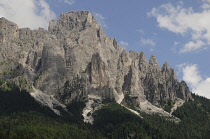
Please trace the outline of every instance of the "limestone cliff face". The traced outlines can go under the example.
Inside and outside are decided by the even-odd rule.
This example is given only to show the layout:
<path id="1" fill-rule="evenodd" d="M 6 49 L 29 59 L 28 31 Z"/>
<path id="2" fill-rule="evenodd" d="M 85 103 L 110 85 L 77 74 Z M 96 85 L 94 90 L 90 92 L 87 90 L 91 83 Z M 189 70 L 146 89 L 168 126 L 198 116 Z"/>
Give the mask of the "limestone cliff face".
<path id="1" fill-rule="evenodd" d="M 88 94 L 92 94 L 120 102 L 122 98 L 119 96 L 124 96 L 124 102 L 135 104 L 135 106 L 141 105 L 141 100 L 147 100 L 153 104 L 160 105 L 166 100 L 174 100 L 178 98 L 185 100 L 191 99 L 191 94 L 185 82 L 179 82 L 176 77 L 174 70 L 169 67 L 167 62 L 160 68 L 154 55 L 151 56 L 148 62 L 143 52 L 139 53 L 134 51 L 127 52 L 121 47 L 117 43 L 115 39 L 108 38 L 91 13 L 87 11 L 62 13 L 56 25 L 53 20 L 49 22 L 49 27 L 47 31 L 41 28 L 37 30 L 31 30 L 28 28 L 19 29 L 17 25 L 3 18 L 0 19 L 0 78 L 4 80 L 8 80 L 16 82 L 22 88 L 31 91 L 33 86 L 38 89 L 49 95 L 53 95 L 56 99 L 63 103 L 71 103 L 72 101 L 85 100 Z"/>

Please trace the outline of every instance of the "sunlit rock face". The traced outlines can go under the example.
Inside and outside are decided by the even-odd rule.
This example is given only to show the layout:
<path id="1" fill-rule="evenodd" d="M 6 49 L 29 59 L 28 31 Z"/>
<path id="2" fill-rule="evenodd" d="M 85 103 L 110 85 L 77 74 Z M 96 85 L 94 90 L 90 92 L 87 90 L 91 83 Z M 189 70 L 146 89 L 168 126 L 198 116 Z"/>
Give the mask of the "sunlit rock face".
<path id="1" fill-rule="evenodd" d="M 67 13 L 62 13 L 55 24 L 54 20 L 50 21 L 48 30 L 41 29 L 35 30 L 31 30 L 28 28 L 23 28 L 19 29 L 17 25 L 3 18 L 0 19 L 0 74 L 0 79 L 12 81 L 19 85 L 20 88 L 33 92 L 33 87 L 41 91 L 45 94 L 50 95 L 57 99 L 61 103 L 66 104 L 75 101 L 82 101 L 87 100 L 89 94 L 96 95 L 103 99 L 109 99 L 118 102 L 129 103 L 138 107 L 146 100 L 155 105 L 160 105 L 166 100 L 174 100 L 178 98 L 185 100 L 191 99 L 191 94 L 185 82 L 179 82 L 176 77 L 174 70 L 170 68 L 167 62 L 160 68 L 156 58 L 153 54 L 147 62 L 144 52 L 139 53 L 134 51 L 126 52 L 124 48 L 118 45 L 116 39 L 108 38 L 94 17 L 87 11 L 74 11 Z"/>

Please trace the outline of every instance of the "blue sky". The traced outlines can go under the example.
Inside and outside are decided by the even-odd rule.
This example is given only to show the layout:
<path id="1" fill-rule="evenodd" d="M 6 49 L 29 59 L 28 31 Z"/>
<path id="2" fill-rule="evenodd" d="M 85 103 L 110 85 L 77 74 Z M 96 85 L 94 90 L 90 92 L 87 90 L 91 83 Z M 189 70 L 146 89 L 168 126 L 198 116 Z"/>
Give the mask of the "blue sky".
<path id="1" fill-rule="evenodd" d="M 50 19 L 57 19 L 62 12 L 86 10 L 90 11 L 95 17 L 97 19 L 108 36 L 112 38 L 116 38 L 119 44 L 125 47 L 127 51 L 132 50 L 139 51 L 144 51 L 148 60 L 151 54 L 156 55 L 160 66 L 166 61 L 168 61 L 170 66 L 176 70 L 179 80 L 184 79 L 188 84 L 193 92 L 210 98 L 210 68 L 209 64 L 210 56 L 210 0 L 165 0 L 115 0 L 37 0 L 0 0 L 0 17 L 4 16 L 8 19 L 15 22 L 21 27 L 29 27 L 36 30 L 39 26 L 47 29 L 48 23 Z"/>

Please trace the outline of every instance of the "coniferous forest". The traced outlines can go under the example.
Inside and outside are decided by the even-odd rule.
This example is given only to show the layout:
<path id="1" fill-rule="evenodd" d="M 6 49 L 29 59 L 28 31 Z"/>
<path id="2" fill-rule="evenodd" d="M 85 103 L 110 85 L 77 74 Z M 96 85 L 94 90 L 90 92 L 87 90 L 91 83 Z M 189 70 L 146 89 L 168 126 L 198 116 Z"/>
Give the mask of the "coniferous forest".
<path id="1" fill-rule="evenodd" d="M 106 138 L 121 139 L 136 139 L 140 138 L 145 139 L 191 139 L 196 138 L 208 139 L 210 136 L 210 100 L 193 94 L 194 101 L 185 102 L 184 105 L 176 110 L 173 115 L 180 118 L 181 122 L 177 123 L 155 114 L 153 115 L 149 115 L 145 113 L 141 113 L 142 118 L 132 113 L 120 105 L 113 102 L 112 103 L 108 103 L 101 109 L 95 112 L 94 117 L 94 125 L 87 124 L 82 121 L 82 110 L 85 104 L 81 102 L 77 102 L 67 105 L 68 112 L 63 112 L 62 116 L 57 115 L 47 107 L 41 105 L 32 98 L 28 92 L 21 90 L 13 84 L 8 83 L 1 81 L 0 86 L 5 86 L 0 89 L 0 139 L 24 139 L 33 138 L 40 139 L 72 139 L 98 139 Z"/>

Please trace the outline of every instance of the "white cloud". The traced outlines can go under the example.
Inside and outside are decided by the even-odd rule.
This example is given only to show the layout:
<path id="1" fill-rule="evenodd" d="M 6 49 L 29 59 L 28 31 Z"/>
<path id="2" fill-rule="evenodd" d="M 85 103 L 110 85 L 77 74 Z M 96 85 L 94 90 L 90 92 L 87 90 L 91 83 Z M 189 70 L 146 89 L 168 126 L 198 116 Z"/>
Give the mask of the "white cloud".
<path id="1" fill-rule="evenodd" d="M 37 29 L 38 27 L 42 27 L 46 29 L 47 29 L 49 21 L 52 19 L 55 19 L 56 17 L 55 13 L 51 10 L 49 4 L 44 0 L 1 0 L 0 3 L 0 17 L 4 17 L 11 21 L 15 22 L 20 27 L 28 27 L 32 29 Z"/>
<path id="2" fill-rule="evenodd" d="M 196 64 L 192 64 L 194 65 L 185 65 L 182 70 L 183 74 L 183 81 L 184 79 L 187 83 L 191 83 L 190 84 L 193 88 L 197 88 L 196 87 L 202 79 L 199 72 Z"/>
<path id="3" fill-rule="evenodd" d="M 204 46 L 205 44 L 203 41 L 199 40 L 195 41 L 191 41 L 184 45 L 183 49 L 180 50 L 180 53 L 183 53 L 191 51 L 196 50 Z"/>
<path id="4" fill-rule="evenodd" d="M 93 13 L 93 15 L 98 22 L 101 26 L 103 28 L 107 28 L 107 24 L 105 22 L 105 18 L 102 14 L 98 13 Z"/>
<path id="5" fill-rule="evenodd" d="M 120 45 L 126 47 L 124 46 L 128 46 L 128 43 L 123 41 L 120 41 L 119 43 Z"/>
<path id="6" fill-rule="evenodd" d="M 191 36 L 191 40 L 184 45 L 183 49 L 180 50 L 180 52 L 187 52 L 205 48 L 206 45 L 210 45 L 210 25 L 209 27 L 210 20 L 210 8 L 207 7 L 210 7 L 210 0 L 205 0 L 209 2 L 204 2 L 202 6 L 205 7 L 199 12 L 195 12 L 192 7 L 188 8 L 184 8 L 183 3 L 180 2 L 175 6 L 171 4 L 165 4 L 161 6 L 158 8 L 153 8 L 149 14 L 147 15 L 152 16 L 156 18 L 159 27 L 162 28 L 166 29 L 171 32 L 182 35 L 190 34 Z"/>
<path id="7" fill-rule="evenodd" d="M 210 0 L 202 0 L 202 1 L 210 3 Z"/>
<path id="8" fill-rule="evenodd" d="M 75 3 L 75 0 L 61 0 L 65 3 L 71 5 Z"/>
<path id="9" fill-rule="evenodd" d="M 140 44 L 146 45 L 155 46 L 156 44 L 156 42 L 151 39 L 149 39 L 141 38 L 140 42 L 142 43 Z"/>
<path id="10" fill-rule="evenodd" d="M 203 4 L 201 7 L 201 8 L 206 9 L 210 8 L 210 5 L 208 4 Z"/>
<path id="11" fill-rule="evenodd" d="M 174 41 L 174 45 L 176 46 L 180 44 L 182 42 Z"/>
<path id="12" fill-rule="evenodd" d="M 152 48 L 150 48 L 150 52 L 156 51 Z"/>
<path id="13" fill-rule="evenodd" d="M 135 31 L 139 32 L 140 34 L 144 34 L 144 30 L 140 29 Z"/>
<path id="14" fill-rule="evenodd" d="M 180 67 L 182 68 L 183 76 L 183 80 L 187 82 L 190 86 L 192 88 L 192 92 L 202 96 L 204 96 L 210 99 L 210 77 L 209 77 L 205 79 L 202 78 L 198 69 L 198 66 L 195 64 L 182 64 Z"/>

